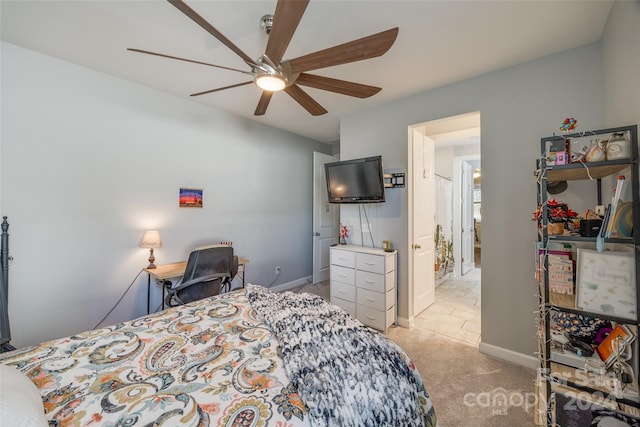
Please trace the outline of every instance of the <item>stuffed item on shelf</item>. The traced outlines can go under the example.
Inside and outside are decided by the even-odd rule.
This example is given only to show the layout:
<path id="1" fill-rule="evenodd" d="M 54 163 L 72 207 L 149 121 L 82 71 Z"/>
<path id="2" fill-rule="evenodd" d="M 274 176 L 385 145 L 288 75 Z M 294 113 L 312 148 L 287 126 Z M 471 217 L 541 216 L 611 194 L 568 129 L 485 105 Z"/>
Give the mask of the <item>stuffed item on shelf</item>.
<path id="1" fill-rule="evenodd" d="M 606 160 L 606 151 L 605 147 L 607 141 L 601 141 L 594 139 L 589 147 L 585 156 L 586 162 L 597 162 Z"/>

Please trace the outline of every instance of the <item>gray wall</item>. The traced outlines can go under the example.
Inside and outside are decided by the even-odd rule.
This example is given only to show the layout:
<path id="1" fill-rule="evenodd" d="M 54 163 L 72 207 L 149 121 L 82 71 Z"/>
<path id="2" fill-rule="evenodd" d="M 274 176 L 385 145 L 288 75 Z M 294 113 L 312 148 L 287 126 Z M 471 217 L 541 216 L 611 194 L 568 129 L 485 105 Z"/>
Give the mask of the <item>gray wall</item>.
<path id="1" fill-rule="evenodd" d="M 252 259 L 247 275 L 250 281 L 273 277 L 273 264 L 283 266 L 282 283 L 310 276 L 311 150 L 327 152 L 326 146 L 164 94 L 2 43 L 2 132 L 0 140 L 0 205 L 12 224 L 11 316 L 14 344 L 21 346 L 91 328 L 133 280 L 133 289 L 107 323 L 130 318 L 145 311 L 146 278 L 134 279 L 149 254 L 137 246 L 143 229 L 160 228 L 165 247 L 155 252 L 160 263 L 182 260 L 193 245 L 212 240 L 232 240 L 240 253 Z M 574 50 L 411 97 L 342 119 L 341 130 L 341 158 L 383 154 L 386 169 L 407 170 L 407 125 L 473 111 L 482 113 L 483 217 L 483 342 L 527 355 L 536 350 L 533 317 L 535 306 L 531 243 L 535 238 L 535 228 L 530 219 L 535 206 L 535 187 L 532 172 L 540 137 L 554 133 L 565 116 L 577 117 L 580 130 L 640 123 L 640 32 L 640 2 L 615 2 L 602 42 Z M 391 239 L 399 250 L 400 315 L 407 314 L 407 191 L 389 190 L 387 203 L 371 209 L 374 240 Z M 204 188 L 205 208 L 198 210 L 177 209 L 177 190 L 181 185 Z M 357 209 L 344 209 L 343 220 L 357 224 Z M 581 190 L 571 187 L 562 198 L 582 197 Z M 276 186 L 264 182 L 288 182 L 287 196 Z"/>
<path id="2" fill-rule="evenodd" d="M 640 124 L 640 1 L 617 1 L 612 9 L 602 41 L 603 79 L 604 118 L 607 126 L 622 126 L 630 124 Z"/>
<path id="3" fill-rule="evenodd" d="M 90 329 L 105 315 L 131 282 L 132 289 L 105 324 L 130 319 L 146 313 L 146 274 L 137 275 L 147 264 L 148 250 L 137 248 L 144 229 L 160 229 L 164 247 L 156 251 L 157 264 L 185 260 L 190 249 L 197 245 L 224 240 L 232 241 L 237 253 L 250 258 L 246 280 L 266 285 L 274 279 L 274 265 L 281 265 L 282 275 L 275 285 L 303 280 L 312 274 L 312 151 L 329 152 L 332 147 L 179 98 L 2 42 L 1 206 L 11 223 L 10 309 L 13 344 L 18 347 Z M 179 187 L 203 188 L 204 209 L 187 209 L 178 207 Z"/>
<path id="4" fill-rule="evenodd" d="M 537 230 L 531 219 L 536 206 L 536 189 L 533 172 L 541 138 L 558 132 L 559 125 L 566 116 L 577 117 L 581 130 L 602 128 L 602 82 L 600 44 L 586 46 L 403 99 L 399 101 L 343 118 L 341 122 L 341 158 L 346 159 L 365 155 L 382 154 L 386 168 L 407 170 L 407 129 L 409 125 L 475 111 L 481 112 L 483 203 L 482 318 L 482 344 L 530 356 L 536 351 L 536 333 L 533 313 L 536 308 L 536 285 L 533 278 L 532 249 Z M 408 267 L 407 211 L 408 189 L 387 191 L 390 196 L 385 204 L 377 207 L 376 236 L 394 241 L 399 251 L 399 317 L 408 317 Z M 343 210 L 343 220 L 347 221 L 357 213 Z"/>

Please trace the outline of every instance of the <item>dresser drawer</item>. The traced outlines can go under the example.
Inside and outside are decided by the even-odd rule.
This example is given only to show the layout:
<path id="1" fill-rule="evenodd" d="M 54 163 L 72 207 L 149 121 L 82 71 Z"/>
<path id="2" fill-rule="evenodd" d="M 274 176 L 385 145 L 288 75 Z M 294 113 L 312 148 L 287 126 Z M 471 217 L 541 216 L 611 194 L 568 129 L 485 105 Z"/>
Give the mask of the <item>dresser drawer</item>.
<path id="1" fill-rule="evenodd" d="M 331 303 L 335 304 L 346 312 L 353 317 L 356 317 L 356 306 L 355 302 L 351 301 L 346 301 L 340 298 L 337 298 L 333 296 L 331 296 Z"/>
<path id="2" fill-rule="evenodd" d="M 356 257 L 356 268 L 359 270 L 377 273 L 381 274 L 385 273 L 385 257 L 377 255 L 358 253 Z"/>
<path id="3" fill-rule="evenodd" d="M 351 251 L 341 250 L 332 247 L 330 257 L 330 263 L 333 265 L 337 265 L 351 268 L 355 268 L 356 263 L 355 259 L 356 257 L 356 253 Z"/>
<path id="4" fill-rule="evenodd" d="M 356 309 L 356 317 L 364 324 L 384 332 L 388 326 L 394 323 L 395 319 L 395 306 L 385 311 L 381 311 L 357 304 Z"/>
<path id="5" fill-rule="evenodd" d="M 356 300 L 356 289 L 354 286 L 339 282 L 331 281 L 330 286 L 330 297 L 332 298 L 336 297 L 343 300 L 355 302 Z"/>
<path id="6" fill-rule="evenodd" d="M 380 293 L 367 290 L 368 289 L 358 288 L 357 291 L 356 300 L 357 304 L 369 307 L 378 310 L 385 311 L 395 305 L 395 288 L 385 293 Z"/>
<path id="7" fill-rule="evenodd" d="M 384 293 L 395 287 L 395 272 L 390 272 L 385 275 L 381 274 L 358 270 L 356 272 L 356 287 L 363 288 L 376 292 Z"/>
<path id="8" fill-rule="evenodd" d="M 344 283 L 350 285 L 355 285 L 355 270 L 350 268 L 343 267 L 334 265 L 332 265 L 330 269 L 330 280 L 333 282 L 339 282 Z"/>

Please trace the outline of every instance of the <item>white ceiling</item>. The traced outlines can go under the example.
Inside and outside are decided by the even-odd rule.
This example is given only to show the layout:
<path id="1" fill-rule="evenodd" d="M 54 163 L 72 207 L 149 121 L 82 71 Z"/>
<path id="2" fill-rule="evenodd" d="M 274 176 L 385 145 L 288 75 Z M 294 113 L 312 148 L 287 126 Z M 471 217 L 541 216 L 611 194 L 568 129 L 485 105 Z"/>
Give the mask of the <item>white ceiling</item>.
<path id="1" fill-rule="evenodd" d="M 2 40 L 217 108 L 323 142 L 339 141 L 339 119 L 344 115 L 465 79 L 600 40 L 613 1 L 482 1 L 344 1 L 312 0 L 284 56 L 289 59 L 398 26 L 400 34 L 391 49 L 382 57 L 319 70 L 312 73 L 382 87 L 382 91 L 369 99 L 359 99 L 310 88 L 304 89 L 330 112 L 314 118 L 283 92 L 275 94 L 264 117 L 252 116 L 261 93 L 257 87 L 250 85 L 192 98 L 188 94 L 246 81 L 248 76 L 241 73 L 130 52 L 125 49 L 132 47 L 235 68 L 248 69 L 241 59 L 166 1 L 158 0 L 108 1 L 99 0 L 47 1 L 22 0 L 14 1 L 1 0 L 0 23 Z M 260 27 L 260 17 L 275 11 L 275 0 L 251 1 L 187 0 L 190 6 L 251 57 L 258 58 L 265 48 L 267 36 Z"/>

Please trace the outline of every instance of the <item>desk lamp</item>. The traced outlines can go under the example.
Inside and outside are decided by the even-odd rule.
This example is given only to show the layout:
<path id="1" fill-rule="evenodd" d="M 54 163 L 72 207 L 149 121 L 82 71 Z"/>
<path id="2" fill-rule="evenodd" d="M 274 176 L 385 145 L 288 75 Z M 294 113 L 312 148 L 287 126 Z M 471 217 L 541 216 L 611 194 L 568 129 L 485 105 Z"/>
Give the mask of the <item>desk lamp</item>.
<path id="1" fill-rule="evenodd" d="M 145 268 L 150 269 L 154 269 L 157 267 L 154 263 L 155 259 L 154 254 L 154 248 L 161 248 L 162 244 L 159 233 L 158 231 L 150 230 L 145 231 L 141 241 L 138 247 L 145 248 L 150 248 L 149 265 Z"/>

